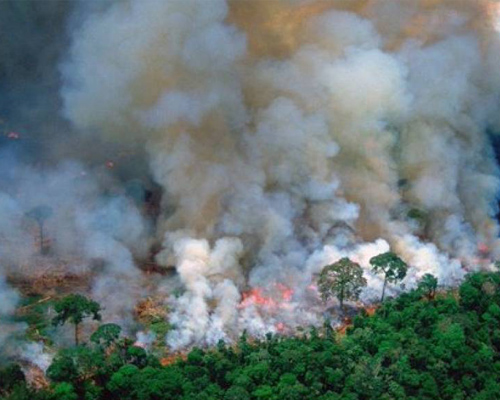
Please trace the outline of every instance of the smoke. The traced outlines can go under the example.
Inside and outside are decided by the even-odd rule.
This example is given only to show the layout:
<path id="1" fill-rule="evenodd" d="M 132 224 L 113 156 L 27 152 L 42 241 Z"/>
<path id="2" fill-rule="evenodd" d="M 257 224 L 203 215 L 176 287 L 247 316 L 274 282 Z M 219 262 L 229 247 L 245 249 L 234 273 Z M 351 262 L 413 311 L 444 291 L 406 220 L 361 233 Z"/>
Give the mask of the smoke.
<path id="1" fill-rule="evenodd" d="M 16 309 L 19 299 L 18 293 L 6 283 L 2 270 L 0 276 L 0 300 L 2 305 L 0 307 L 0 317 L 2 320 L 2 328 L 0 331 L 0 346 L 3 348 L 7 348 L 10 341 L 16 339 L 23 334 L 26 328 L 26 324 L 17 322 L 11 319 Z"/>
<path id="2" fill-rule="evenodd" d="M 0 237 L 1 271 L 16 281 L 25 281 L 42 284 L 47 278 L 49 286 L 51 276 L 60 276 L 62 280 L 69 274 L 78 275 L 81 283 L 72 289 L 76 291 L 87 291 L 90 284 L 90 295 L 103 305 L 103 319 L 131 326 L 131 315 L 142 290 L 141 274 L 135 265 L 135 258 L 147 252 L 149 231 L 148 225 L 132 200 L 126 197 L 120 184 L 105 173 L 98 174 L 75 162 L 61 164 L 53 169 L 36 170 L 10 160 L 10 164 L 1 166 L 7 173 L 0 180 L 3 189 L 0 193 Z M 13 314 L 17 297 L 11 288 L 2 289 L 2 314 Z M 48 208 L 48 214 L 40 226 L 36 213 L 40 207 Z M 2 275 L 2 287 L 5 282 Z M 106 185 L 106 193 L 102 185 Z"/>
<path id="3" fill-rule="evenodd" d="M 40 368 L 44 373 L 52 363 L 53 355 L 44 351 L 43 343 L 39 342 L 32 342 L 30 343 L 26 343 L 23 347 L 20 354 L 20 359 L 28 362 Z"/>
<path id="4" fill-rule="evenodd" d="M 138 332 L 137 333 L 137 337 L 134 346 L 140 347 L 147 350 L 151 347 L 156 338 L 156 335 L 152 332 L 146 332 L 140 331 Z"/>
<path id="5" fill-rule="evenodd" d="M 433 273 L 443 285 L 453 285 L 463 277 L 465 268 L 483 268 L 484 248 L 498 258 L 497 198 L 500 187 L 500 175 L 487 132 L 498 130 L 500 75 L 497 68 L 500 51 L 494 0 L 401 0 L 296 0 L 243 1 L 221 0 L 128 0 L 102 3 L 77 3 L 62 16 L 52 61 L 41 64 L 58 77 L 50 95 L 58 99 L 72 145 L 56 145 L 49 153 L 52 167 L 40 170 L 15 160 L 8 186 L 0 195 L 0 222 L 5 240 L 0 246 L 5 261 L 29 264 L 35 256 L 25 216 L 33 207 L 47 203 L 56 211 L 47 221 L 55 255 L 81 258 L 80 270 L 91 275 L 90 293 L 104 304 L 107 320 L 127 321 L 138 298 L 151 290 L 151 279 L 135 266 L 137 258 L 146 257 L 153 244 L 162 244 L 155 260 L 166 268 L 174 265 L 183 293 L 168 298 L 174 328 L 165 338 L 173 349 L 230 340 L 246 329 L 252 335 L 292 331 L 300 325 L 319 324 L 324 309 L 314 289 L 315 275 L 326 265 L 346 256 L 363 266 L 368 283 L 360 299 L 366 303 L 379 297 L 383 281 L 370 272 L 369 258 L 391 248 L 411 266 L 404 287 L 411 288 L 424 273 Z M 127 183 L 139 178 L 154 181 L 162 190 L 160 214 L 151 221 L 127 192 Z M 115 170 L 102 171 L 105 153 L 120 154 L 132 151 L 138 156 L 123 159 Z M 45 145 L 60 142 L 62 131 L 52 135 L 40 130 Z M 390 285 L 388 293 L 395 296 L 402 288 Z M 105 263 L 102 269 L 93 267 L 96 259 Z"/>

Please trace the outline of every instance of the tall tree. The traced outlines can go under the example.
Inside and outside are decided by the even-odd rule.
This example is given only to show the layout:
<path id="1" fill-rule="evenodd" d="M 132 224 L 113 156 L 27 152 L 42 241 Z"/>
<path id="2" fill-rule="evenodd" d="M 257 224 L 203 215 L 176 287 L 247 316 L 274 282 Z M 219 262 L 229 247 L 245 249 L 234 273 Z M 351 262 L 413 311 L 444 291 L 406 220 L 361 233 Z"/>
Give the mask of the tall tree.
<path id="1" fill-rule="evenodd" d="M 421 279 L 418 284 L 418 290 L 423 293 L 429 300 L 434 299 L 438 284 L 438 279 L 434 276 L 431 274 L 425 274 Z"/>
<path id="2" fill-rule="evenodd" d="M 26 213 L 26 217 L 27 216 L 35 221 L 38 225 L 39 230 L 40 252 L 42 255 L 45 251 L 44 240 L 45 240 L 44 236 L 44 231 L 45 221 L 51 216 L 53 212 L 52 208 L 46 205 L 41 205 L 32 209 Z"/>
<path id="3" fill-rule="evenodd" d="M 53 319 L 52 322 L 54 326 L 62 325 L 69 321 L 70 323 L 74 324 L 75 330 L 74 334 L 75 340 L 75 344 L 79 345 L 79 326 L 83 319 L 90 317 L 95 320 L 100 320 L 101 318 L 100 311 L 101 309 L 98 303 L 79 294 L 70 294 L 56 303 L 54 307 L 57 314 Z"/>
<path id="4" fill-rule="evenodd" d="M 368 283 L 363 276 L 363 271 L 360 265 L 352 261 L 348 258 L 343 258 L 333 264 L 325 266 L 321 272 L 319 277 L 318 284 L 319 290 L 324 301 L 326 301 L 331 297 L 336 296 L 340 303 L 342 310 L 344 305 L 344 300 L 357 300 L 363 287 Z"/>
<path id="5" fill-rule="evenodd" d="M 384 273 L 384 278 L 383 287 L 381 297 L 381 301 L 383 301 L 385 296 L 385 292 L 387 283 L 395 283 L 402 280 L 406 276 L 408 268 L 407 264 L 402 260 L 395 254 L 391 252 L 385 252 L 387 253 L 380 254 L 370 259 L 370 263 L 374 272 L 378 274 L 379 273 Z"/>

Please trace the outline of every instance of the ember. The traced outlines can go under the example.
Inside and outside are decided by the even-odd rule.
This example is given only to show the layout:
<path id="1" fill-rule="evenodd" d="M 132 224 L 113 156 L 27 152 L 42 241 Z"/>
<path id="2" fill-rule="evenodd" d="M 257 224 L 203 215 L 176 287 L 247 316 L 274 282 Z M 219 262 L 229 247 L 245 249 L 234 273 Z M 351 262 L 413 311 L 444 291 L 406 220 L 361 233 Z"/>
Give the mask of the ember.
<path id="1" fill-rule="evenodd" d="M 486 244 L 482 243 L 479 243 L 478 246 L 478 252 L 482 254 L 488 254 L 490 253 L 490 249 L 489 248 Z"/>
<path id="2" fill-rule="evenodd" d="M 284 323 L 282 322 L 280 322 L 276 324 L 276 327 L 275 325 L 277 331 L 280 332 L 280 333 L 285 331 L 286 327 Z"/>
<path id="3" fill-rule="evenodd" d="M 254 288 L 242 294 L 242 300 L 238 307 L 239 308 L 245 308 L 254 305 L 262 307 L 267 307 L 272 308 L 276 307 L 277 304 L 272 298 L 264 296 L 261 288 Z"/>
<path id="4" fill-rule="evenodd" d="M 294 292 L 294 290 L 281 283 L 277 283 L 273 286 L 277 289 L 277 293 L 274 293 L 274 296 L 268 296 L 263 294 L 263 289 L 259 288 L 254 288 L 242 294 L 242 300 L 238 307 L 239 308 L 245 308 L 253 305 L 261 307 L 270 308 L 287 308 L 289 303 L 292 299 Z"/>
<path id="5" fill-rule="evenodd" d="M 280 283 L 277 283 L 276 286 L 281 293 L 282 299 L 286 301 L 291 301 L 292 298 L 294 293 L 294 290 Z"/>

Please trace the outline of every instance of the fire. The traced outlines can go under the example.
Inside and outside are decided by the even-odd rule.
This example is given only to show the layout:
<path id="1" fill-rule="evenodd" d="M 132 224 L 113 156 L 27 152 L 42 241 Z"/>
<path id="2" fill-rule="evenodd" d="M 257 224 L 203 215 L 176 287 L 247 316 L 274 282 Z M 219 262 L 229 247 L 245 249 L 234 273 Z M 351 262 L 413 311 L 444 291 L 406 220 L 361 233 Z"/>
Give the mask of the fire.
<path id="1" fill-rule="evenodd" d="M 273 286 L 277 289 L 277 292 L 273 292 L 274 296 L 266 295 L 263 288 L 253 288 L 242 294 L 242 300 L 237 308 L 245 308 L 252 305 L 268 309 L 283 308 L 287 308 L 294 294 L 294 290 L 281 283 L 277 283 Z"/>
<path id="2" fill-rule="evenodd" d="M 286 327 L 284 323 L 282 322 L 280 322 L 275 325 L 277 331 L 280 332 L 280 333 L 285 331 Z"/>
<path id="3" fill-rule="evenodd" d="M 248 292 L 244 292 L 242 296 L 243 298 L 240 304 L 239 303 L 239 308 L 245 308 L 253 305 L 270 308 L 275 308 L 277 304 L 272 298 L 263 295 L 263 290 L 260 288 L 252 288 Z"/>
<path id="4" fill-rule="evenodd" d="M 365 310 L 369 316 L 370 316 L 374 315 L 378 307 L 378 305 L 373 305 L 365 307 Z"/>
<path id="5" fill-rule="evenodd" d="M 490 254 L 491 251 L 489 247 L 484 243 L 479 243 L 477 249 L 478 253 L 477 257 L 473 260 L 473 264 L 478 265 L 485 265 L 491 263 L 491 259 Z"/>
<path id="6" fill-rule="evenodd" d="M 484 266 L 489 264 L 493 261 L 491 257 L 491 249 L 487 244 L 479 242 L 477 246 L 477 255 L 471 259 L 461 258 L 460 259 L 461 264 L 463 269 L 469 271 L 476 269 L 474 267 L 480 266 Z"/>
<path id="7" fill-rule="evenodd" d="M 18 140 L 20 137 L 19 133 L 11 131 L 7 134 L 7 138 L 13 140 Z"/>
<path id="8" fill-rule="evenodd" d="M 243 293 L 242 298 L 243 298 L 238 307 L 240 309 L 252 306 L 260 308 L 264 313 L 275 313 L 279 310 L 286 310 L 293 306 L 290 303 L 294 294 L 294 290 L 281 283 L 276 283 L 270 288 L 273 288 L 272 293 L 273 297 L 264 293 L 264 289 L 260 288 L 253 288 L 248 291 Z M 281 321 L 274 324 L 277 333 L 284 334 L 287 330 L 287 324 Z"/>
<path id="9" fill-rule="evenodd" d="M 170 365 L 178 361 L 183 360 L 185 361 L 187 359 L 187 355 L 184 353 L 176 353 L 169 355 L 160 359 L 160 362 L 163 367 Z"/>
<path id="10" fill-rule="evenodd" d="M 308 289 L 312 291 L 318 291 L 318 286 L 315 284 L 311 284 L 307 286 L 307 290 Z"/>
<path id="11" fill-rule="evenodd" d="M 479 253 L 484 255 L 489 254 L 490 250 L 488 246 L 487 245 L 483 243 L 479 243 L 478 246 L 478 251 Z"/>
<path id="12" fill-rule="evenodd" d="M 292 298 L 294 293 L 294 290 L 280 283 L 277 283 L 276 286 L 281 293 L 281 296 L 284 301 L 291 301 Z"/>

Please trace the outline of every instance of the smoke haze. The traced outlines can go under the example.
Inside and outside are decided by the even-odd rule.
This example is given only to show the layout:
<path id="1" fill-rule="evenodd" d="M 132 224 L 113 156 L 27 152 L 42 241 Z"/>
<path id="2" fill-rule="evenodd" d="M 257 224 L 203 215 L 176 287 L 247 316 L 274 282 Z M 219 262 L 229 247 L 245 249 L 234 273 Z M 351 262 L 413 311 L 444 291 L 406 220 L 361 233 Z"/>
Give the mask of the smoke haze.
<path id="1" fill-rule="evenodd" d="M 133 329 L 132 310 L 140 297 L 160 292 L 171 309 L 169 320 L 175 327 L 165 339 L 172 349 L 232 339 L 246 329 L 251 335 L 292 331 L 300 325 L 322 324 L 324 308 L 314 287 L 315 276 L 324 266 L 346 256 L 361 264 L 369 284 L 360 297 L 365 303 L 377 299 L 383 282 L 369 270 L 369 258 L 392 249 L 411 266 L 404 285 L 410 289 L 425 272 L 435 274 L 443 285 L 455 285 L 469 269 L 487 268 L 499 254 L 497 211 L 500 175 L 488 132 L 499 131 L 500 37 L 496 29 L 497 2 L 488 0 L 265 0 L 155 0 L 104 2 L 1 3 L 5 22 L 0 29 L 8 45 L 0 51 L 0 117 L 9 123 L 2 139 L 0 210 L 0 269 L 6 277 L 22 265 L 32 265 L 39 257 L 26 213 L 43 203 L 55 211 L 46 223 L 54 259 L 65 258 L 68 267 L 92 275 L 90 293 L 105 306 L 104 319 L 124 323 Z M 176 275 L 158 283 L 138 268 L 137 262 L 146 258 L 155 246 L 157 263 L 166 269 L 175 266 Z M 141 200 L 151 187 L 161 193 L 160 210 L 153 216 L 145 212 Z M 1 297 L 9 300 L 0 310 L 0 316 L 15 310 L 15 291 L 0 277 Z M 26 130 L 27 139 L 9 140 L 10 129 Z M 42 22 L 24 30 L 23 20 Z M 175 287 L 182 292 L 175 296 L 166 289 Z M 96 259 L 104 263 L 98 270 L 92 266 Z M 389 287 L 390 294 L 398 294 L 400 287 Z M 48 45 L 37 45 L 33 37 Z"/>

